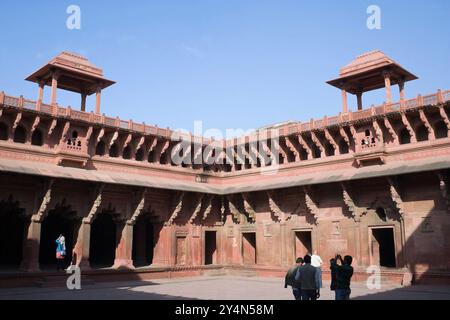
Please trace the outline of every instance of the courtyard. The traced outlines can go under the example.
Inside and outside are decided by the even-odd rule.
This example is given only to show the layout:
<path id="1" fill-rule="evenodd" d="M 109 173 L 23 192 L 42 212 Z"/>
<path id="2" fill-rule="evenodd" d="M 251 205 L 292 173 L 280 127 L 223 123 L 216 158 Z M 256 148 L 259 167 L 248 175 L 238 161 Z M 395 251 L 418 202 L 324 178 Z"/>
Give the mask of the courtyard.
<path id="1" fill-rule="evenodd" d="M 292 300 L 292 290 L 284 288 L 284 279 L 276 278 L 242 277 L 226 276 L 217 276 L 213 277 L 206 277 L 165 279 L 149 281 L 138 281 L 103 283 L 96 283 L 82 286 L 81 290 L 69 290 L 65 288 L 26 288 L 0 289 L 0 300 L 192 300 L 196 299 L 205 300 Z M 380 290 L 369 290 L 364 283 L 352 283 L 352 299 L 359 300 L 450 300 L 450 286 L 435 286 L 421 285 L 405 287 L 383 283 Z M 324 287 L 321 291 L 320 300 L 334 300 L 334 292 L 329 290 L 329 283 L 324 282 Z"/>

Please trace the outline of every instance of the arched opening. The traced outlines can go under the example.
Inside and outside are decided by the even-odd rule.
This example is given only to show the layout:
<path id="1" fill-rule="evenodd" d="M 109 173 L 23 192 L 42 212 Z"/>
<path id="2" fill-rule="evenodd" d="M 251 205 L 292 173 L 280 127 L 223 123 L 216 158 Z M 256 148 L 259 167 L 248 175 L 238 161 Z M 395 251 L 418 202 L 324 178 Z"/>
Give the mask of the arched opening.
<path id="1" fill-rule="evenodd" d="M 143 161 L 144 156 L 144 152 L 142 148 L 139 148 L 136 153 L 135 158 L 138 161 Z"/>
<path id="2" fill-rule="evenodd" d="M 420 125 L 417 129 L 416 135 L 417 139 L 418 142 L 423 141 L 427 141 L 428 139 L 429 134 L 428 129 L 424 126 L 426 125 Z"/>
<path id="3" fill-rule="evenodd" d="M 71 211 L 70 207 L 62 206 L 50 211 L 42 223 L 39 256 L 40 267 L 42 270 L 49 269 L 55 269 L 57 265 L 56 254 L 56 239 L 61 235 L 65 237 L 66 255 L 64 262 L 65 266 L 69 265 L 72 260 L 72 255 L 74 244 L 76 241 L 76 232 L 79 226 L 80 220 L 76 217 L 75 212 Z"/>
<path id="4" fill-rule="evenodd" d="M 409 144 L 411 141 L 411 137 L 407 129 L 405 128 L 401 130 L 400 135 L 400 144 Z"/>
<path id="5" fill-rule="evenodd" d="M 116 157 L 114 158 L 118 157 L 119 153 L 118 151 L 118 147 L 116 143 L 114 143 L 111 147 L 109 151 L 109 156 L 112 157 Z"/>
<path id="6" fill-rule="evenodd" d="M 434 127 L 435 135 L 436 139 L 447 138 L 448 136 L 448 130 L 447 125 L 442 121 L 440 121 L 436 123 Z"/>
<path id="7" fill-rule="evenodd" d="M 130 146 L 128 146 L 124 148 L 123 153 L 123 159 L 131 159 L 131 150 Z"/>
<path id="8" fill-rule="evenodd" d="M 151 222 L 148 217 L 144 215 L 137 219 L 136 223 L 134 227 L 133 236 L 133 242 L 132 257 L 134 266 L 138 267 L 147 266 L 151 265 L 153 260 L 153 255 L 155 243 L 154 230 L 154 226 Z"/>
<path id="9" fill-rule="evenodd" d="M 32 135 L 31 144 L 37 146 L 42 146 L 43 144 L 43 138 L 42 131 L 38 129 L 34 131 Z"/>
<path id="10" fill-rule="evenodd" d="M 96 150 L 95 154 L 99 156 L 103 156 L 105 153 L 105 143 L 102 141 L 101 141 L 97 144 L 96 149 Z"/>
<path id="11" fill-rule="evenodd" d="M 7 125 L 1 122 L 0 123 L 0 140 L 6 140 L 8 139 L 8 135 L 9 129 Z"/>
<path id="12" fill-rule="evenodd" d="M 320 158 L 321 156 L 321 150 L 315 145 L 313 145 L 313 158 Z"/>
<path id="13" fill-rule="evenodd" d="M 14 202 L 10 196 L 9 200 L 0 202 L 0 267 L 3 269 L 16 269 L 19 267 L 22 260 L 23 244 L 25 234 L 26 220 L 24 215 L 26 211 L 20 207 L 18 202 Z"/>
<path id="14" fill-rule="evenodd" d="M 339 143 L 339 150 L 340 154 L 348 154 L 349 152 L 349 147 L 347 143 L 346 144 L 345 140 L 341 140 Z"/>
<path id="15" fill-rule="evenodd" d="M 334 147 L 330 144 L 329 143 L 326 147 L 326 155 L 329 156 L 333 156 L 335 155 L 335 151 Z"/>
<path id="16" fill-rule="evenodd" d="M 20 125 L 15 129 L 14 134 L 14 139 L 13 141 L 17 143 L 25 143 L 26 141 L 26 131 L 24 127 Z"/>
<path id="17" fill-rule="evenodd" d="M 91 226 L 90 251 L 90 257 L 89 259 L 91 266 L 100 268 L 105 267 L 111 267 L 114 263 L 117 240 L 116 235 L 117 231 L 116 225 L 111 214 L 107 212 L 102 212 L 96 217 Z"/>
<path id="18" fill-rule="evenodd" d="M 304 149 L 303 148 L 300 152 L 300 160 L 307 160 L 308 158 L 308 152 Z"/>

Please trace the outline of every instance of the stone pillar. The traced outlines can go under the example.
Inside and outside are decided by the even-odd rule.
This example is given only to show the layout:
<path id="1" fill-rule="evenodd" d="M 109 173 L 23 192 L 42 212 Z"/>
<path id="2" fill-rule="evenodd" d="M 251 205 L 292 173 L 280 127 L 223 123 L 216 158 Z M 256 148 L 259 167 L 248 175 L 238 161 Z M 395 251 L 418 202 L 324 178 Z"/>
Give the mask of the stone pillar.
<path id="1" fill-rule="evenodd" d="M 42 104 L 43 98 L 43 94 L 45 83 L 45 82 L 41 80 L 38 84 L 39 85 L 38 90 L 37 110 L 39 111 Z"/>
<path id="2" fill-rule="evenodd" d="M 96 92 L 96 101 L 95 112 L 96 114 L 100 114 L 101 97 L 101 88 L 102 87 L 98 86 Z"/>
<path id="3" fill-rule="evenodd" d="M 362 98 L 362 92 L 358 92 L 357 95 L 357 102 L 358 110 L 362 110 L 363 109 Z"/>
<path id="4" fill-rule="evenodd" d="M 118 242 L 116 250 L 116 255 L 114 263 L 113 268 L 123 268 L 134 269 L 132 257 L 133 228 L 134 226 L 132 222 L 128 221 L 126 223 L 122 222 L 117 222 L 117 230 L 119 237 Z"/>
<path id="5" fill-rule="evenodd" d="M 52 80 L 51 97 L 51 105 L 56 105 L 57 101 L 57 87 L 59 75 L 57 72 L 53 72 L 55 73 L 52 73 Z"/>
<path id="6" fill-rule="evenodd" d="M 286 266 L 287 264 L 286 244 L 287 237 L 286 234 L 286 224 L 285 222 L 281 222 L 280 224 L 281 242 L 281 266 Z"/>
<path id="7" fill-rule="evenodd" d="M 400 103 L 403 104 L 405 99 L 404 88 L 404 81 L 402 81 L 404 80 L 400 81 L 398 85 L 399 87 Z"/>
<path id="8" fill-rule="evenodd" d="M 386 103 L 390 104 L 391 102 L 392 104 L 392 97 L 391 86 L 390 73 L 388 72 L 384 72 L 383 75 L 385 83 L 386 95 Z"/>
<path id="9" fill-rule="evenodd" d="M 81 96 L 81 111 L 85 112 L 86 110 L 86 101 L 87 95 L 84 93 L 82 93 Z"/>
<path id="10" fill-rule="evenodd" d="M 164 225 L 160 224 L 160 225 L 155 224 L 155 239 L 157 239 L 154 246 L 153 265 L 166 266 L 170 265 L 170 258 L 172 254 L 172 238 L 171 227 Z"/>
<path id="11" fill-rule="evenodd" d="M 89 261 L 90 255 L 90 245 L 91 225 L 91 221 L 87 220 L 88 219 L 83 219 L 78 232 L 77 243 L 75 244 L 75 248 L 74 252 L 76 255 L 76 265 L 83 269 L 90 269 L 90 265 Z"/>
<path id="12" fill-rule="evenodd" d="M 23 258 L 21 264 L 21 270 L 28 272 L 35 272 L 39 271 L 39 251 L 40 247 L 41 227 L 41 221 L 36 217 L 32 215 L 31 221 L 28 227 L 26 238 L 23 245 Z"/>
<path id="13" fill-rule="evenodd" d="M 348 112 L 348 107 L 347 94 L 346 89 L 342 89 L 342 95 L 343 111 L 341 112 L 346 113 Z"/>

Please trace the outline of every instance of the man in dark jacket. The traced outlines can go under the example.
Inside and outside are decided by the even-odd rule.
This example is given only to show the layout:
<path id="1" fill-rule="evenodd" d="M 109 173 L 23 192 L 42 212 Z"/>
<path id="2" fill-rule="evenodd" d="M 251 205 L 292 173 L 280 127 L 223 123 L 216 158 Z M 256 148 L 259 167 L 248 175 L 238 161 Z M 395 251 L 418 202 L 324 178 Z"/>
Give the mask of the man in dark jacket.
<path id="1" fill-rule="evenodd" d="M 320 282 L 319 273 L 316 268 L 311 265 L 311 256 L 307 255 L 304 258 L 304 265 L 298 268 L 295 278 L 300 284 L 301 292 L 301 300 L 317 300 L 320 296 Z"/>
<path id="2" fill-rule="evenodd" d="M 295 265 L 289 269 L 285 277 L 285 288 L 286 288 L 291 285 L 293 292 L 293 294 L 295 298 L 295 300 L 301 300 L 301 292 L 299 283 L 295 280 L 295 276 L 296 276 L 298 268 L 303 264 L 303 259 L 299 257 L 296 261 L 296 265 Z"/>
<path id="3" fill-rule="evenodd" d="M 353 274 L 353 267 L 351 266 L 352 262 L 352 257 L 348 255 L 344 257 L 344 260 L 340 255 L 336 255 L 335 263 L 331 265 L 331 272 L 336 272 L 336 279 L 335 300 L 349 300 L 351 292 L 350 286 L 351 278 Z"/>

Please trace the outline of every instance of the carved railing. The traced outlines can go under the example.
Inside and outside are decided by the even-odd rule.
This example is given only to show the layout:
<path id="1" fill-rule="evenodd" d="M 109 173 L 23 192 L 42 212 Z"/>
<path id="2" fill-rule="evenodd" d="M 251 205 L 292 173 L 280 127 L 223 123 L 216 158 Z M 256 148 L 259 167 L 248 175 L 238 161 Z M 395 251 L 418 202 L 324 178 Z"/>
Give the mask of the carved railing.
<path id="1" fill-rule="evenodd" d="M 333 126 L 348 122 L 369 118 L 375 115 L 381 115 L 393 112 L 397 112 L 429 105 L 436 105 L 450 100 L 450 90 L 442 91 L 439 90 L 437 93 L 421 96 L 420 95 L 415 98 L 393 103 L 376 106 L 353 112 L 341 113 L 339 115 L 316 120 L 312 119 L 308 122 L 293 124 L 289 124 L 278 129 L 280 135 L 289 135 L 307 131 L 322 129 L 329 126 Z M 2 91 L 0 94 L 0 105 L 37 111 L 54 116 L 62 117 L 77 120 L 128 130 L 136 131 L 144 134 L 155 135 L 167 138 L 170 138 L 174 132 L 168 128 L 167 129 L 156 126 L 150 126 L 143 123 L 136 123 L 131 120 L 127 121 L 98 114 L 74 110 L 69 107 L 66 108 L 55 105 L 40 104 L 35 101 L 25 99 L 22 97 L 7 96 Z M 200 137 L 194 137 L 180 133 L 179 136 L 185 138 L 196 138 L 196 141 L 202 141 L 208 144 L 211 140 Z M 231 140 L 226 142 L 233 144 Z"/>

